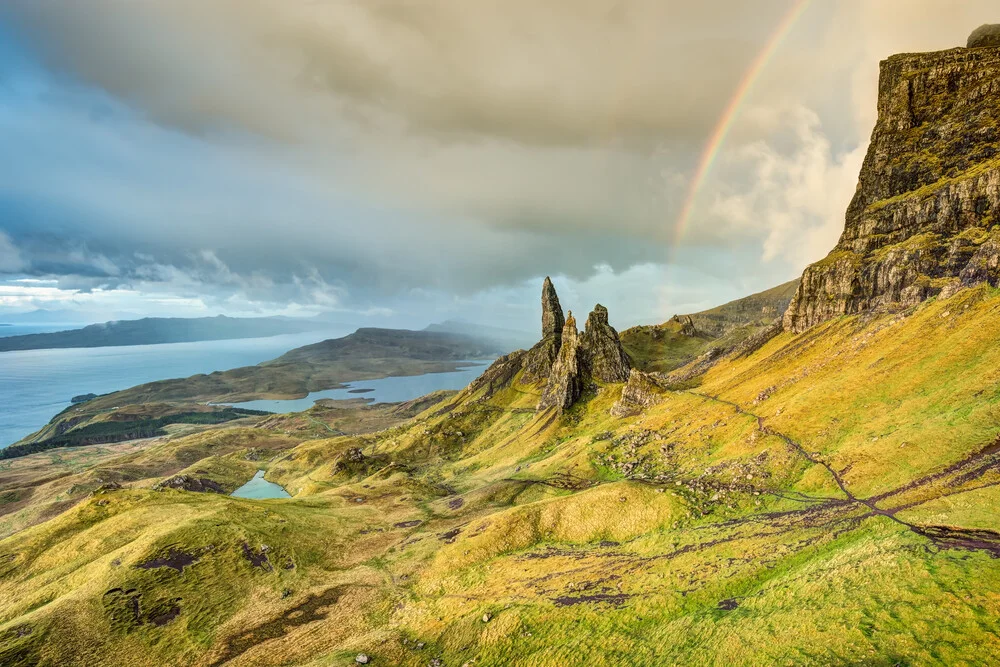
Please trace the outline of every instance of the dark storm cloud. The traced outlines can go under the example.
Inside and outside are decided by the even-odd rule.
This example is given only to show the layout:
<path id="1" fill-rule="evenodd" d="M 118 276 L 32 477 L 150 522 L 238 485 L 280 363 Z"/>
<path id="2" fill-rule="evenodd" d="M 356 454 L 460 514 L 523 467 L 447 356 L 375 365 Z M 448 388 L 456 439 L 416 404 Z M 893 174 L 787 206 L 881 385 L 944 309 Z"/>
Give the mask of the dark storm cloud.
<path id="1" fill-rule="evenodd" d="M 870 128 L 877 60 L 891 52 L 960 44 L 971 25 L 988 20 L 992 2 L 813 3 L 756 85 L 696 205 L 691 229 L 673 249 L 673 227 L 697 157 L 746 70 L 792 2 L 675 2 L 660 0 L 366 1 L 120 0 L 7 0 L 0 10 L 0 131 L 6 156 L 0 168 L 0 273 L 57 278 L 72 289 L 131 288 L 279 303 L 368 304 L 421 290 L 463 295 L 521 284 L 535 275 L 562 274 L 581 284 L 668 260 L 699 269 L 676 274 L 691 288 L 722 274 L 743 287 L 747 275 L 785 278 L 825 252 L 839 231 Z M 623 299 L 647 298 L 623 287 Z"/>

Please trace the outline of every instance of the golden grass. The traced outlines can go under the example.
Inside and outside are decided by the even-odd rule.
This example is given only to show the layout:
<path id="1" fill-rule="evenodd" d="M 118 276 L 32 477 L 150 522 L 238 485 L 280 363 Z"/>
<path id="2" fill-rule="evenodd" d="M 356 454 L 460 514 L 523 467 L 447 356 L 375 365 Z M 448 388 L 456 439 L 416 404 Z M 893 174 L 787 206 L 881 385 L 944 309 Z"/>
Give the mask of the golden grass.
<path id="1" fill-rule="evenodd" d="M 1000 660 L 1000 561 L 985 552 L 932 541 L 904 523 L 997 531 L 997 470 L 961 463 L 995 441 L 999 431 L 1000 295 L 978 288 L 900 315 L 840 318 L 797 336 L 782 334 L 749 357 L 720 362 L 690 391 L 668 392 L 661 403 L 632 418 L 610 416 L 620 385 L 601 386 L 561 417 L 533 412 L 539 388 L 515 384 L 491 397 L 461 391 L 397 426 L 391 419 L 381 431 L 339 436 L 316 430 L 301 416 L 274 418 L 273 429 L 221 429 L 149 443 L 68 453 L 53 467 L 65 476 L 45 482 L 18 512 L 35 512 L 65 493 L 80 505 L 31 528 L 5 518 L 14 533 L 0 540 L 0 664 L 211 665 L 349 664 L 362 651 L 376 664 L 422 665 L 439 656 L 446 665 L 557 665 L 992 664 Z M 295 497 L 265 502 L 150 488 L 157 480 L 180 471 L 234 484 L 260 466 Z M 23 485 L 39 481 L 44 460 L 28 457 L 0 474 Z M 197 559 L 181 569 L 135 567 L 170 554 L 179 549 Z M 124 475 L 129 489 L 90 494 L 97 476 Z M 374 423 L 383 417 L 337 414 L 338 423 Z M 117 588 L 140 597 L 139 618 L 132 613 Z M 172 604 L 180 611 L 162 626 L 149 620 Z M 271 569 L 254 566 L 247 553 L 266 556 Z M 830 470 L 836 473 L 857 502 L 849 502 Z M 251 448 L 264 450 L 258 462 L 245 459 Z M 873 511 L 901 508 L 896 520 Z M 347 457 L 356 447 L 364 461 Z"/>

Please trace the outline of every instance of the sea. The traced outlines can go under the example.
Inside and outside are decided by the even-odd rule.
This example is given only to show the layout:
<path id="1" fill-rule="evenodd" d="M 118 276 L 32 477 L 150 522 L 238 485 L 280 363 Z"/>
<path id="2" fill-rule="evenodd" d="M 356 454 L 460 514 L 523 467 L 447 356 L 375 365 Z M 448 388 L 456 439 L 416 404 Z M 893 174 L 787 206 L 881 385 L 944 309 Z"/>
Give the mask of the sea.
<path id="1" fill-rule="evenodd" d="M 175 378 L 257 364 L 274 358 L 296 347 L 346 335 L 352 330 L 319 331 L 259 338 L 133 346 L 36 350 L 0 352 L 0 449 L 41 428 L 56 414 L 70 405 L 72 397 L 89 393 L 102 394 L 157 380 Z M 54 325 L 14 325 L 0 327 L 0 336 L 63 330 L 67 328 Z"/>
<path id="2" fill-rule="evenodd" d="M 89 393 L 102 394 L 149 382 L 253 365 L 270 360 L 294 348 L 346 335 L 354 329 L 321 331 L 259 338 L 134 346 L 37 350 L 0 352 L 0 449 L 38 430 L 54 416 L 70 405 L 72 397 Z M 468 361 L 458 371 L 354 382 L 346 388 L 315 392 L 303 399 L 279 401 L 252 401 L 236 405 L 275 412 L 290 412 L 308 409 L 317 400 L 324 398 L 344 399 L 363 398 L 375 402 L 406 401 L 438 390 L 463 388 L 485 369 L 487 361 Z M 0 327 L 0 336 L 66 330 L 66 325 L 13 325 Z"/>

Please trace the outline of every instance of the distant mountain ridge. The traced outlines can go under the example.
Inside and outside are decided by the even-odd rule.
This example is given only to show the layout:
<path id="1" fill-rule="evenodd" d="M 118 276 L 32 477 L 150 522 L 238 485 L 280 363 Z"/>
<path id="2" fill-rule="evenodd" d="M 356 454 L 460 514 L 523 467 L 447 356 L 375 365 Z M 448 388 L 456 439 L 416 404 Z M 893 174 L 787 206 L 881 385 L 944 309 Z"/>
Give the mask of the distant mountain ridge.
<path id="1" fill-rule="evenodd" d="M 96 426 L 113 415 L 116 422 L 140 421 L 151 417 L 162 418 L 202 409 L 205 403 L 237 402 L 265 398 L 287 399 L 304 397 L 311 392 L 340 387 L 349 382 L 396 376 L 409 376 L 454 371 L 470 360 L 492 359 L 508 351 L 494 342 L 456 333 L 374 328 L 360 328 L 352 334 L 296 348 L 274 359 L 256 365 L 182 378 L 166 379 L 99 396 L 80 396 L 81 401 L 59 413 L 41 430 L 22 439 L 21 444 L 55 443 L 59 446 L 75 446 L 83 438 L 83 444 L 91 444 L 108 435 L 104 426 Z M 23 448 L 18 451 L 36 451 L 36 448 Z"/>
<path id="2" fill-rule="evenodd" d="M 450 319 L 445 321 L 428 325 L 423 331 L 461 334 L 484 340 L 492 341 L 511 350 L 519 348 L 528 348 L 535 343 L 536 334 L 528 331 L 504 328 L 478 324 L 460 319 Z"/>
<path id="3" fill-rule="evenodd" d="M 141 345 L 265 337 L 284 334 L 301 333 L 323 328 L 323 323 L 313 320 L 274 317 L 260 318 L 236 318 L 220 315 L 215 317 L 195 318 L 146 318 L 135 320 L 113 321 L 60 332 L 28 334 L 0 338 L 0 352 L 20 350 Z"/>
<path id="4" fill-rule="evenodd" d="M 637 326 L 623 331 L 620 336 L 623 346 L 640 370 L 652 372 L 669 372 L 681 367 L 706 354 L 716 359 L 725 351 L 730 351 L 758 336 L 769 336 L 778 332 L 781 319 L 800 283 L 798 278 L 764 291 L 750 295 L 704 311 L 687 315 L 676 315 L 664 324 Z"/>

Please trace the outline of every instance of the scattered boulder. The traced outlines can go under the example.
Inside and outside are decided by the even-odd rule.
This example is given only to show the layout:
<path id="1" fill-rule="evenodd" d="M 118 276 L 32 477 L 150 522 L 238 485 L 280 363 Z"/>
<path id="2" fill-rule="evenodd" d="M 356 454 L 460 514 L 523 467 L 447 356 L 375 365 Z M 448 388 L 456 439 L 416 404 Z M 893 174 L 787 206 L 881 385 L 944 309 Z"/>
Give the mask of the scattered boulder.
<path id="1" fill-rule="evenodd" d="M 1000 24 L 984 24 L 972 32 L 969 37 L 967 43 L 967 48 L 1000 47 Z"/>
<path id="2" fill-rule="evenodd" d="M 176 475 L 155 485 L 152 489 L 157 491 L 168 489 L 174 489 L 193 492 L 202 492 L 226 494 L 226 490 L 218 483 L 208 478 L 196 478 L 187 474 L 183 475 Z"/>
<path id="3" fill-rule="evenodd" d="M 360 653 L 356 656 L 355 661 L 358 664 L 369 664 L 370 660 L 369 655 L 362 653 Z"/>
<path id="4" fill-rule="evenodd" d="M 609 324 L 608 309 L 598 303 L 589 315 L 585 326 L 585 330 L 580 339 L 580 350 L 587 372 L 596 380 L 609 383 L 627 382 L 631 364 L 629 357 L 622 347 L 617 331 Z"/>

